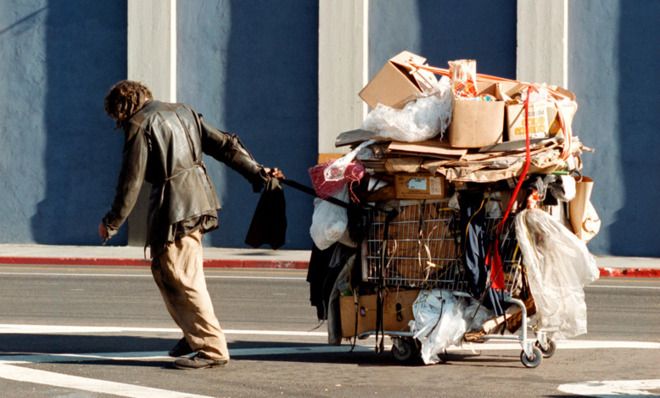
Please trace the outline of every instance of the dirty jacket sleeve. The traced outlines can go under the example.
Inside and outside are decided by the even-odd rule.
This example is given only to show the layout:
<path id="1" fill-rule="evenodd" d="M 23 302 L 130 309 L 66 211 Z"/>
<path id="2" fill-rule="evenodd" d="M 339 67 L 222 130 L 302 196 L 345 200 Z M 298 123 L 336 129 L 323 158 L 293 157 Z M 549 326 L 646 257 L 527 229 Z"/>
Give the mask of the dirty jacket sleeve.
<path id="1" fill-rule="evenodd" d="M 268 180 L 267 174 L 263 166 L 257 162 L 247 150 L 240 140 L 236 135 L 223 132 L 219 130 L 203 120 L 200 114 L 199 116 L 202 132 L 202 146 L 203 152 L 226 164 L 231 168 L 239 173 L 251 183 L 254 192 L 260 192 L 263 187 Z"/>
<path id="2" fill-rule="evenodd" d="M 135 205 L 142 185 L 144 181 L 147 166 L 148 152 L 148 144 L 145 136 L 141 128 L 136 125 L 130 125 L 127 129 L 125 137 L 125 141 L 123 149 L 121 170 L 118 179 L 115 196 L 110 210 L 103 219 L 103 222 L 107 228 L 110 236 L 115 235 L 117 231 L 126 220 L 131 211 Z"/>

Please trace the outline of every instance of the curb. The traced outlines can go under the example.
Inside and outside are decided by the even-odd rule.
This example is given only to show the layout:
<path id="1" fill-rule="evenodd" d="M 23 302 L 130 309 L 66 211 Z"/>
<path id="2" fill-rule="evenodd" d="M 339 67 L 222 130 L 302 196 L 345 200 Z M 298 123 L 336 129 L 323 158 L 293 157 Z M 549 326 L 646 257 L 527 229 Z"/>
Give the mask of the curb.
<path id="1" fill-rule="evenodd" d="M 619 277 L 642 278 L 660 278 L 660 269 L 642 268 L 599 268 L 601 277 Z"/>
<path id="2" fill-rule="evenodd" d="M 150 266 L 151 262 L 149 260 L 130 258 L 105 258 L 57 257 L 6 257 L 0 256 L 0 264 L 13 265 L 59 265 L 82 266 Z M 210 259 L 206 258 L 203 265 L 208 268 L 249 269 L 278 269 L 307 270 L 309 261 L 297 261 L 254 259 Z M 660 269 L 650 268 L 621 268 L 599 267 L 600 277 L 651 278 L 660 278 Z"/>

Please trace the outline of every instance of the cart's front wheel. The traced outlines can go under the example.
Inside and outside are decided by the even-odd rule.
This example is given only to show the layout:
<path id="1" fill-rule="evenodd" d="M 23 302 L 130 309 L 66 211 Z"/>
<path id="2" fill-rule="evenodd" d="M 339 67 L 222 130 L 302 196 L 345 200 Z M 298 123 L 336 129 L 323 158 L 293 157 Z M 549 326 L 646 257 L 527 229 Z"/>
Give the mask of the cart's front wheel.
<path id="1" fill-rule="evenodd" d="M 542 352 L 538 347 L 534 346 L 532 349 L 532 355 L 528 357 L 523 349 L 521 353 L 521 361 L 524 366 L 528 368 L 535 368 L 539 366 L 542 360 L 543 356 Z"/>
<path id="2" fill-rule="evenodd" d="M 412 360 L 416 358 L 419 354 L 419 346 L 415 338 L 403 338 L 397 337 L 393 339 L 393 343 L 391 351 L 394 358 L 398 361 L 403 362 L 407 362 Z"/>
<path id="3" fill-rule="evenodd" d="M 556 345 L 554 341 L 550 339 L 546 340 L 546 347 L 544 348 L 542 344 L 538 341 L 535 343 L 535 347 L 538 347 L 540 351 L 541 351 L 544 358 L 549 358 L 553 356 L 556 350 Z"/>

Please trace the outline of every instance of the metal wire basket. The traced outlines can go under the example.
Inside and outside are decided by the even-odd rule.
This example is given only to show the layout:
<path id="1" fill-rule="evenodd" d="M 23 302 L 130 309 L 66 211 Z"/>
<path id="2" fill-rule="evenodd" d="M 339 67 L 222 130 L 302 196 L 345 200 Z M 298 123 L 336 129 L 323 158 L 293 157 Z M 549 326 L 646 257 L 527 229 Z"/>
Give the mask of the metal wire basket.
<path id="1" fill-rule="evenodd" d="M 367 238 L 364 242 L 363 275 L 365 280 L 372 282 L 381 282 L 388 286 L 399 286 L 429 288 L 440 288 L 461 291 L 466 289 L 460 253 L 460 235 L 457 211 L 448 207 L 448 200 L 425 202 L 398 207 L 398 216 L 386 224 L 386 215 L 381 212 L 370 212 L 369 229 Z"/>

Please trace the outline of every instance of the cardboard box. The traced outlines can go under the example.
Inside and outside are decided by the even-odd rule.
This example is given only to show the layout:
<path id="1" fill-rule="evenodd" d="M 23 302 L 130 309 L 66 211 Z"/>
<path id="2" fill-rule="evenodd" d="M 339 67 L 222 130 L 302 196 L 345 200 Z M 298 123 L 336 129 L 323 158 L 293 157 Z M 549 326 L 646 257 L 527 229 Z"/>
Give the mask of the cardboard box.
<path id="1" fill-rule="evenodd" d="M 431 199 L 438 199 L 446 197 L 446 179 L 441 175 L 415 174 L 396 174 L 394 177 L 394 199 L 414 199 L 418 200 Z"/>
<path id="2" fill-rule="evenodd" d="M 360 91 L 359 95 L 371 108 L 375 108 L 378 103 L 395 108 L 401 109 L 408 102 L 418 97 L 420 93 L 431 90 L 437 79 L 433 73 L 422 70 L 417 70 L 413 73 L 411 73 L 413 69 L 410 65 L 410 61 L 420 65 L 426 64 L 426 59 L 420 56 L 407 51 L 403 51 L 390 59 L 366 86 Z"/>
<path id="3" fill-rule="evenodd" d="M 355 304 L 355 300 L 353 296 L 344 296 L 340 297 L 340 316 L 341 320 L 342 336 L 347 338 L 376 330 L 377 310 L 376 295 L 369 295 L 359 296 L 357 306 Z M 414 290 L 395 290 L 384 292 L 383 311 L 383 323 L 385 332 L 390 331 L 405 332 L 409 331 L 409 322 L 414 319 L 412 310 L 412 306 L 420 291 L 416 289 Z M 357 319 L 357 330 L 356 327 L 356 317 Z"/>
<path id="4" fill-rule="evenodd" d="M 493 101 L 487 101 L 455 98 L 451 124 L 448 130 L 448 142 L 450 146 L 460 148 L 478 148 L 495 144 L 503 141 L 504 121 L 504 109 L 505 105 L 504 101 L 499 100 Z M 477 82 L 480 89 L 479 95 L 484 94 L 497 95 L 497 84 L 488 84 L 485 88 L 481 89 L 484 85 L 482 82 Z"/>
<path id="5" fill-rule="evenodd" d="M 550 136 L 550 127 L 556 115 L 556 110 L 552 104 L 545 101 L 530 104 L 528 112 L 528 126 L 530 138 L 546 138 Z M 507 132 L 506 137 L 507 141 L 525 140 L 525 117 L 524 106 L 521 104 L 508 104 L 506 107 Z"/>

